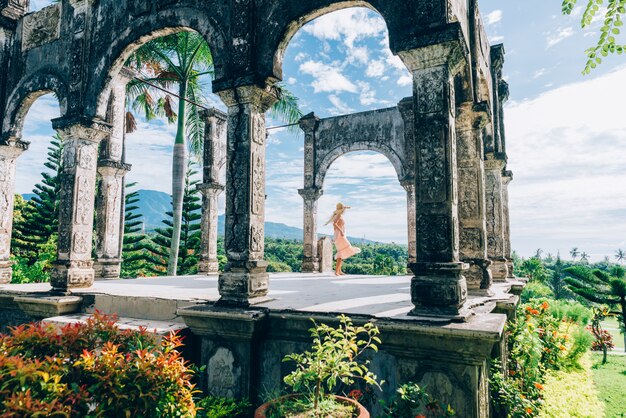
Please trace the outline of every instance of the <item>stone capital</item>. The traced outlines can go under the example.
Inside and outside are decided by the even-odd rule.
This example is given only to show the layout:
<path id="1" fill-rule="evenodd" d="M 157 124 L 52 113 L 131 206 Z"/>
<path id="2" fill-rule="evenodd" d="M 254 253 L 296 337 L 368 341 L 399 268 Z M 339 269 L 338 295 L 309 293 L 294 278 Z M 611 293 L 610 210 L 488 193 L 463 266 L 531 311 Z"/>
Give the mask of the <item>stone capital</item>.
<path id="1" fill-rule="evenodd" d="M 504 80 L 499 80 L 497 85 L 498 91 L 498 98 L 501 104 L 501 105 L 509 99 L 510 92 L 509 88 L 509 84 Z"/>
<path id="2" fill-rule="evenodd" d="M 405 179 L 401 181 L 401 185 L 405 190 L 408 194 L 409 193 L 413 194 L 415 190 L 415 180 L 411 178 L 409 179 Z"/>
<path id="3" fill-rule="evenodd" d="M 67 139 L 78 139 L 85 140 L 96 143 L 99 143 L 110 135 L 112 131 L 112 126 L 109 124 L 99 119 L 90 119 L 79 117 L 62 117 L 52 120 L 53 129 L 58 131 Z"/>
<path id="4" fill-rule="evenodd" d="M 28 0 L 0 0 L 0 15 L 13 20 L 17 20 L 21 18 L 28 13 L 28 7 L 29 3 Z"/>
<path id="5" fill-rule="evenodd" d="M 319 188 L 312 187 L 312 188 L 299 189 L 298 192 L 303 198 L 306 201 L 317 201 L 323 194 L 323 190 Z"/>
<path id="6" fill-rule="evenodd" d="M 202 110 L 200 111 L 200 115 L 203 120 L 207 121 L 212 118 L 214 118 L 222 122 L 226 122 L 228 117 L 227 114 L 218 109 L 213 107 L 207 110 Z"/>
<path id="7" fill-rule="evenodd" d="M 315 131 L 319 124 L 320 118 L 316 116 L 314 112 L 311 112 L 300 119 L 298 123 L 301 129 L 306 132 L 311 132 Z"/>
<path id="8" fill-rule="evenodd" d="M 14 159 L 20 156 L 24 151 L 28 149 L 29 143 L 20 141 L 15 143 L 4 144 L 0 143 L 0 158 Z"/>
<path id="9" fill-rule="evenodd" d="M 502 174 L 503 183 L 504 185 L 508 185 L 513 179 L 513 172 L 509 170 L 504 170 Z"/>
<path id="10" fill-rule="evenodd" d="M 131 165 L 108 159 L 103 159 L 98 161 L 98 173 L 102 176 L 112 176 L 120 178 L 125 176 L 131 169 Z"/>
<path id="11" fill-rule="evenodd" d="M 118 77 L 120 82 L 125 85 L 127 84 L 135 78 L 139 76 L 139 72 L 135 70 L 125 66 L 120 70 Z"/>
<path id="12" fill-rule="evenodd" d="M 481 129 L 485 127 L 492 120 L 492 116 L 491 109 L 488 102 L 480 102 L 473 106 L 474 117 L 473 126 L 476 129 Z"/>
<path id="13" fill-rule="evenodd" d="M 247 86 L 242 86 L 224 90 L 217 92 L 217 93 L 225 104 L 230 108 L 236 108 L 243 105 L 251 105 L 257 108 L 258 112 L 265 113 L 277 101 L 280 94 L 277 88 L 273 86 L 268 86 L 264 88 L 254 85 Z"/>
<path id="14" fill-rule="evenodd" d="M 397 107 L 400 112 L 403 119 L 406 120 L 414 117 L 414 98 L 412 97 L 407 97 L 403 99 L 398 103 Z"/>
<path id="15" fill-rule="evenodd" d="M 203 183 L 196 185 L 196 189 L 202 193 L 204 195 L 208 195 L 212 193 L 214 193 L 218 194 L 225 190 L 225 186 L 223 185 L 218 183 L 210 182 L 208 183 Z"/>
<path id="16" fill-rule="evenodd" d="M 486 170 L 496 170 L 500 171 L 504 169 L 506 165 L 506 156 L 501 153 L 487 153 L 484 164 Z"/>
<path id="17" fill-rule="evenodd" d="M 447 66 L 452 74 L 459 69 L 461 64 L 465 62 L 466 52 L 466 48 L 460 39 L 457 39 L 400 52 L 398 54 L 409 70 L 413 72 L 435 67 Z"/>
<path id="18" fill-rule="evenodd" d="M 491 46 L 490 55 L 491 53 L 491 60 L 492 70 L 495 73 L 499 73 L 502 69 L 504 64 L 505 50 L 503 44 L 497 44 Z"/>

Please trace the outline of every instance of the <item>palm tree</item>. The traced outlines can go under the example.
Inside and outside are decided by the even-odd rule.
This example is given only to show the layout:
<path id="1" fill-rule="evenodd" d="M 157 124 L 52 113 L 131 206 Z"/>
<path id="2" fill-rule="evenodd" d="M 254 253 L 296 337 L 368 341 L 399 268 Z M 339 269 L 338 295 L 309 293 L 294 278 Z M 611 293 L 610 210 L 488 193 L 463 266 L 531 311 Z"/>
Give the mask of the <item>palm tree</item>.
<path id="1" fill-rule="evenodd" d="M 590 262 L 589 261 L 589 256 L 586 252 L 582 252 L 580 256 L 581 260 L 581 262 L 586 263 Z"/>
<path id="2" fill-rule="evenodd" d="M 588 300 L 595 303 L 603 305 L 607 305 L 612 308 L 612 314 L 621 317 L 622 325 L 626 319 L 626 281 L 624 269 L 620 266 L 612 270 L 610 274 L 600 270 L 592 270 L 587 267 L 581 266 L 573 266 L 564 270 L 571 276 L 564 279 L 570 290 Z M 624 340 L 626 345 L 626 333 L 624 333 Z"/>
<path id="3" fill-rule="evenodd" d="M 543 253 L 543 249 L 539 248 L 536 251 L 535 255 L 534 257 L 538 259 L 541 259 Z"/>
<path id="4" fill-rule="evenodd" d="M 620 249 L 619 248 L 616 252 L 615 257 L 617 261 L 617 262 L 621 264 L 622 261 L 626 260 L 626 253 L 624 250 Z"/>
<path id="5" fill-rule="evenodd" d="M 575 261 L 579 254 L 579 252 L 577 247 L 575 247 L 570 250 L 570 254 L 573 260 Z"/>
<path id="6" fill-rule="evenodd" d="M 194 104 L 206 101 L 203 97 L 208 89 L 204 81 L 213 76 L 213 58 L 206 40 L 198 33 L 184 31 L 150 41 L 141 47 L 131 56 L 126 65 L 148 74 L 141 80 L 134 79 L 127 87 L 129 104 L 134 111 L 141 112 L 148 121 L 158 117 L 166 117 L 169 123 L 177 122 L 177 130 L 174 144 L 172 178 L 173 229 L 167 269 L 167 275 L 176 275 L 180 242 L 185 177 L 188 159 L 188 149 L 199 158 L 202 152 L 204 123 L 200 116 L 200 109 Z M 272 110 L 273 115 L 289 123 L 296 123 L 302 116 L 295 97 L 287 91 L 282 91 L 281 97 Z M 178 100 L 178 111 L 174 111 L 175 99 L 153 86 L 164 89 L 177 88 L 177 96 L 187 100 Z M 128 111 L 126 127 L 130 133 L 136 126 L 134 116 Z"/>

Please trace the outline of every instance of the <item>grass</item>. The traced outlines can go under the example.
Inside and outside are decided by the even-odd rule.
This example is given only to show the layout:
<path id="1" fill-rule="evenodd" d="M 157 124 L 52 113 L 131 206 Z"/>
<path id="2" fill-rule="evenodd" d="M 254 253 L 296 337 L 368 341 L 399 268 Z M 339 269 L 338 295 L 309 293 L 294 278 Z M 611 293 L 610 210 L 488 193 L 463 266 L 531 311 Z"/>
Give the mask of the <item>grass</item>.
<path id="1" fill-rule="evenodd" d="M 601 401 L 593 380 L 591 355 L 587 354 L 580 360 L 581 370 L 562 370 L 549 372 L 544 383 L 544 401 L 538 417 L 545 418 L 590 417 L 602 417 L 605 409 L 604 403 Z"/>
<path id="2" fill-rule="evenodd" d="M 626 417 L 626 356 L 616 355 L 609 355 L 607 364 L 601 365 L 602 358 L 601 354 L 592 354 L 593 365 L 592 369 L 593 375 L 593 379 L 600 394 L 600 398 L 605 404 L 605 418 Z"/>
<path id="3" fill-rule="evenodd" d="M 619 324 L 616 318 L 610 318 L 602 322 L 602 328 L 608 331 L 612 334 L 615 346 L 615 350 L 620 351 L 624 351 L 624 340 L 623 336 L 620 332 Z"/>

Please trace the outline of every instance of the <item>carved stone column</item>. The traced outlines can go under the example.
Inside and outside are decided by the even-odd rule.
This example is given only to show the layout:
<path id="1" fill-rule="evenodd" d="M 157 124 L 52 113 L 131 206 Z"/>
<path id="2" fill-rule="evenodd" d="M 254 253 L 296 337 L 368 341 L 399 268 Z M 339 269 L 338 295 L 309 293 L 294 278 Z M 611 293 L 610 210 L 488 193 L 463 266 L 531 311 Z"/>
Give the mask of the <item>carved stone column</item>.
<path id="1" fill-rule="evenodd" d="M 199 274 L 214 274 L 219 272 L 219 266 L 217 255 L 218 229 L 218 197 L 225 187 L 221 184 L 220 171 L 226 160 L 226 141 L 227 115 L 216 109 L 201 112 L 201 116 L 205 121 L 203 177 L 203 183 L 197 186 L 203 196 L 203 201 L 201 227 L 201 253 L 198 268 Z"/>
<path id="2" fill-rule="evenodd" d="M 122 256 L 121 252 L 123 237 L 123 218 L 122 213 L 124 205 L 124 178 L 130 169 L 128 165 L 111 160 L 101 160 L 98 165 L 99 183 L 98 192 L 96 198 L 96 260 L 94 264 L 95 277 L 105 279 L 119 279 L 121 271 Z"/>
<path id="3" fill-rule="evenodd" d="M 224 189 L 223 185 L 215 183 L 204 183 L 197 186 L 203 196 L 201 227 L 201 253 L 198 268 L 198 273 L 207 275 L 219 273 L 219 264 L 217 256 L 218 230 L 218 198 Z"/>
<path id="4" fill-rule="evenodd" d="M 94 265 L 96 278 L 109 279 L 116 279 L 120 277 L 122 260 L 124 209 L 124 176 L 130 171 L 131 166 L 123 163 L 123 153 L 125 132 L 126 94 L 126 86 L 132 75 L 120 74 L 118 82 L 113 85 L 110 98 L 107 121 L 112 125 L 111 133 L 101 146 L 100 160 L 98 164 L 98 193 L 96 197 L 96 259 Z"/>
<path id="5" fill-rule="evenodd" d="M 470 313 L 464 306 L 467 295 L 467 286 L 463 273 L 469 267 L 459 259 L 458 197 L 455 122 L 455 101 L 454 76 L 461 68 L 463 57 L 456 42 L 451 42 L 409 51 L 400 52 L 400 56 L 412 72 L 414 81 L 415 141 L 416 246 L 416 262 L 410 266 L 414 274 L 411 285 L 412 301 L 415 307 L 410 314 L 422 316 L 443 316 L 455 319 L 465 319 Z"/>
<path id="6" fill-rule="evenodd" d="M 245 86 L 218 93 L 228 108 L 226 183 L 225 249 L 228 262 L 223 273 L 219 276 L 218 287 L 221 298 L 218 304 L 227 305 L 246 306 L 267 295 L 269 288 L 269 276 L 267 272 L 267 263 L 264 259 L 265 178 L 265 145 L 266 140 L 265 113 L 277 100 L 276 92 L 271 88 L 262 89 L 256 86 Z"/>
<path id="7" fill-rule="evenodd" d="M 317 204 L 319 199 L 324 192 L 320 189 L 312 187 L 298 190 L 299 194 L 304 198 L 304 216 L 303 220 L 304 230 L 303 236 L 304 248 L 304 253 L 301 272 L 306 273 L 320 272 L 320 260 L 318 254 L 317 223 Z"/>
<path id="8" fill-rule="evenodd" d="M 13 221 L 13 212 L 15 195 L 14 186 L 16 162 L 17 158 L 28 148 L 28 143 L 15 139 L 0 142 L 0 284 L 10 283 L 12 278 L 12 267 L 13 263 L 10 259 L 11 249 L 11 241 Z"/>
<path id="9" fill-rule="evenodd" d="M 408 262 L 409 266 L 417 261 L 416 258 L 416 237 L 417 233 L 416 226 L 416 211 L 415 188 L 415 183 L 413 179 L 402 182 L 402 187 L 406 190 L 407 196 L 407 207 L 408 249 Z"/>
<path id="10" fill-rule="evenodd" d="M 488 293 L 492 283 L 491 264 L 487 256 L 487 240 L 485 210 L 486 203 L 485 196 L 484 156 L 482 130 L 489 120 L 487 105 L 476 106 L 471 102 L 466 102 L 457 107 L 457 116 L 456 120 L 459 202 L 460 244 L 460 259 L 470 265 L 469 270 L 465 273 L 468 289 L 477 293 Z"/>
<path id="11" fill-rule="evenodd" d="M 506 162 L 504 155 L 492 153 L 487 155 L 485 162 L 486 190 L 486 216 L 487 232 L 488 254 L 489 258 L 492 262 L 492 272 L 494 281 L 505 281 L 509 274 L 508 269 L 507 260 L 505 255 L 504 232 L 503 182 L 502 175 Z"/>
<path id="12" fill-rule="evenodd" d="M 94 212 L 94 196 L 98 158 L 98 144 L 110 134 L 110 125 L 100 121 L 78 120 L 60 118 L 53 120 L 53 126 L 64 140 L 63 167 L 59 200 L 59 232 L 57 256 L 51 275 L 51 284 L 54 292 L 66 293 L 73 288 L 90 287 L 94 280 L 94 273 L 92 255 L 92 247 Z"/>
<path id="13" fill-rule="evenodd" d="M 508 271 L 508 278 L 514 278 L 514 267 L 513 263 L 510 230 L 509 196 L 508 189 L 509 185 L 513 178 L 513 174 L 512 171 L 505 170 L 502 177 L 503 183 L 503 211 L 504 233 L 504 254 L 507 261 Z"/>

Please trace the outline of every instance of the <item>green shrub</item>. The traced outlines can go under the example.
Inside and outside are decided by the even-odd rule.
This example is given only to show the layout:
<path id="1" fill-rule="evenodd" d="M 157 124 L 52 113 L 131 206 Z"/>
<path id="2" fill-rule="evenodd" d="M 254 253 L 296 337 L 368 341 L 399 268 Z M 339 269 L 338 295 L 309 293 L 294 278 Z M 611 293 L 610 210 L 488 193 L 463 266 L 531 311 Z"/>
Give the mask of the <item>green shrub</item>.
<path id="1" fill-rule="evenodd" d="M 12 417 L 31 416 L 98 417 L 192 417 L 197 414 L 192 395 L 197 392 L 191 382 L 192 372 L 177 350 L 181 345 L 179 336 L 173 334 L 157 343 L 155 337 L 144 331 L 119 330 L 115 324 L 116 318 L 97 313 L 83 324 L 71 324 L 59 330 L 55 326 L 38 323 L 24 325 L 11 329 L 10 335 L 0 335 L 0 416 Z"/>
<path id="2" fill-rule="evenodd" d="M 549 313 L 559 320 L 566 321 L 582 325 L 587 325 L 593 317 L 593 313 L 592 310 L 586 307 L 579 302 L 570 300 L 554 300 L 550 302 L 551 307 L 550 308 Z"/>
<path id="3" fill-rule="evenodd" d="M 572 341 L 564 360 L 564 366 L 569 369 L 580 369 L 581 367 L 580 360 L 584 354 L 589 351 L 594 339 L 591 333 L 583 326 L 579 326 L 570 334 Z"/>
<path id="4" fill-rule="evenodd" d="M 552 290 L 547 286 L 541 283 L 537 282 L 529 282 L 525 287 L 521 295 L 521 299 L 522 303 L 526 303 L 534 299 L 543 299 L 552 298 L 553 294 Z"/>
<path id="5" fill-rule="evenodd" d="M 287 264 L 282 262 L 272 261 L 268 261 L 268 265 L 267 270 L 269 272 L 292 272 L 292 268 Z"/>
<path id="6" fill-rule="evenodd" d="M 455 416 L 455 412 L 450 406 L 442 407 L 437 400 L 433 399 L 423 388 L 414 383 L 409 383 L 401 386 L 397 389 L 395 398 L 388 404 L 386 402 L 380 401 L 383 408 L 383 415 L 379 418 L 416 418 L 420 417 L 427 418 L 442 418 Z"/>
<path id="7" fill-rule="evenodd" d="M 198 409 L 197 418 L 244 418 L 250 416 L 252 405 L 246 400 L 241 401 L 218 397 L 207 397 L 195 402 Z"/>

